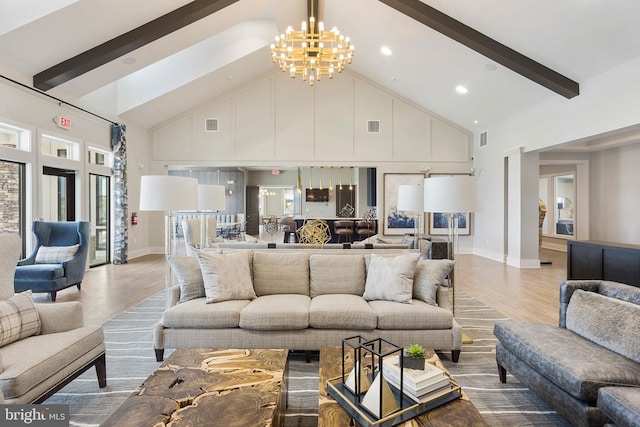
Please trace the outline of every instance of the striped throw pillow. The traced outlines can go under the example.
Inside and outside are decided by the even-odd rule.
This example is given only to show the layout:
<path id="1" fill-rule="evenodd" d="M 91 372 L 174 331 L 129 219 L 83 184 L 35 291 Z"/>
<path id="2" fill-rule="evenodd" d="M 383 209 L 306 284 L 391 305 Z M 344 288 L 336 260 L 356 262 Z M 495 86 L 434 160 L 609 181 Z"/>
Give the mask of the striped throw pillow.
<path id="1" fill-rule="evenodd" d="M 33 335 L 39 334 L 41 327 L 41 322 L 37 310 L 32 301 L 32 295 L 31 290 L 15 295 L 7 300 L 0 301 L 0 347 Z"/>
<path id="2" fill-rule="evenodd" d="M 53 246 L 49 247 L 45 246 L 40 246 L 36 255 L 35 263 L 40 264 L 57 264 L 72 259 L 78 251 L 79 244 L 69 246 Z"/>

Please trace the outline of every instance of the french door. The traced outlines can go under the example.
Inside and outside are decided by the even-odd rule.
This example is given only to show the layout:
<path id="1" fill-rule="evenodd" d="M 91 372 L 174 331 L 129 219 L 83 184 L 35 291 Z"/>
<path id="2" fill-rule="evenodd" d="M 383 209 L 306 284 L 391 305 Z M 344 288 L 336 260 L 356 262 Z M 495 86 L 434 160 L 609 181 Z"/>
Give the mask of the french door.
<path id="1" fill-rule="evenodd" d="M 89 262 L 91 267 L 111 263 L 110 253 L 110 177 L 96 174 L 89 174 L 89 217 L 91 224 L 91 228 Z"/>

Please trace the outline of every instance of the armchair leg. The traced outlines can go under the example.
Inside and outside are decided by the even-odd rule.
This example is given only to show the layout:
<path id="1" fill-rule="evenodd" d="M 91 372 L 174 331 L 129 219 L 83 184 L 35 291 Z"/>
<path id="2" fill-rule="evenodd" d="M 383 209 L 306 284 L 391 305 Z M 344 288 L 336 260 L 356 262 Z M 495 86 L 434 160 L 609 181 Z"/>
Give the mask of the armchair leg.
<path id="1" fill-rule="evenodd" d="M 102 388 L 106 387 L 106 355 L 102 354 L 96 361 L 95 366 L 99 387 Z"/>
<path id="2" fill-rule="evenodd" d="M 453 362 L 456 363 L 459 361 L 460 354 L 461 350 L 452 350 L 451 353 L 451 357 Z"/>
<path id="3" fill-rule="evenodd" d="M 157 362 L 161 362 L 163 361 L 164 353 L 164 349 L 155 349 L 155 353 Z"/>
<path id="4" fill-rule="evenodd" d="M 498 366 L 499 378 L 501 383 L 505 383 L 507 382 L 506 378 L 507 374 L 507 372 L 505 368 L 498 364 Z"/>
<path id="5" fill-rule="evenodd" d="M 54 302 L 56 301 L 57 292 L 55 291 L 53 291 L 50 293 L 51 297 L 51 301 Z"/>
<path id="6" fill-rule="evenodd" d="M 76 285 L 78 290 L 80 291 L 81 289 L 81 283 L 79 283 Z"/>

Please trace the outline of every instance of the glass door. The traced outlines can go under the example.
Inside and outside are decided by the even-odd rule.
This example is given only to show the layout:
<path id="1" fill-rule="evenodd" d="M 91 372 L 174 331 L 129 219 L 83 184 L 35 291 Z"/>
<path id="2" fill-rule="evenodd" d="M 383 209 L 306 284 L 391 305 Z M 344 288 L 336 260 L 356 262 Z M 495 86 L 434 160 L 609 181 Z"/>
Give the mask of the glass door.
<path id="1" fill-rule="evenodd" d="M 89 217 L 91 224 L 90 246 L 89 253 L 89 263 L 91 267 L 95 266 L 110 263 L 110 178 L 111 177 L 93 174 L 89 174 Z"/>
<path id="2" fill-rule="evenodd" d="M 75 181 L 76 173 L 73 171 L 60 169 L 43 166 L 42 187 L 42 218 L 46 221 L 75 221 Z"/>

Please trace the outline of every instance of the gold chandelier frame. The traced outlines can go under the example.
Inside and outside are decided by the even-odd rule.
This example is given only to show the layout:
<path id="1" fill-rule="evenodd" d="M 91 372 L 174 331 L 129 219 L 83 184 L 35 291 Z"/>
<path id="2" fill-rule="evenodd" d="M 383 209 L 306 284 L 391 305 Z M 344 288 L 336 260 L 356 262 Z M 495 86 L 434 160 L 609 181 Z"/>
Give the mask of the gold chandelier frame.
<path id="1" fill-rule="evenodd" d="M 291 77 L 301 76 L 304 81 L 308 79 L 311 87 L 324 76 L 332 79 L 336 73 L 341 73 L 344 69 L 346 64 L 351 64 L 355 51 L 354 46 L 350 43 L 350 38 L 343 35 L 334 27 L 329 31 L 325 31 L 323 22 L 319 22 L 316 29 L 315 18 L 312 14 L 309 18 L 309 28 L 307 32 L 307 21 L 302 21 L 301 30 L 294 30 L 290 25 L 286 30 L 286 32 L 275 37 L 275 43 L 271 43 L 271 54 L 273 62 L 278 64 L 282 72 L 289 72 Z"/>

